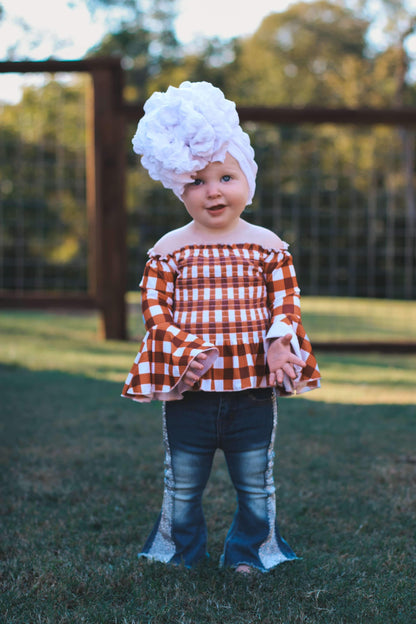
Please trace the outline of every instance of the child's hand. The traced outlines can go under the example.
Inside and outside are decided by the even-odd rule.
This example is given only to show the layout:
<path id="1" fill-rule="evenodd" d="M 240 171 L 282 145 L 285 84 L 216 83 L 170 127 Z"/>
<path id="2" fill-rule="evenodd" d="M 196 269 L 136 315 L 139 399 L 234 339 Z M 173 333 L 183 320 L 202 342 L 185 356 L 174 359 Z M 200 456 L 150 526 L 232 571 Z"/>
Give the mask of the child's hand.
<path id="1" fill-rule="evenodd" d="M 303 368 L 306 364 L 291 351 L 290 343 L 292 335 L 289 333 L 273 341 L 268 350 L 267 357 L 267 361 L 270 373 L 270 383 L 273 384 L 283 385 L 284 373 L 286 373 L 290 379 L 296 379 L 296 373 L 294 367 L 295 364 Z"/>
<path id="2" fill-rule="evenodd" d="M 197 356 L 195 358 L 191 363 L 188 368 L 183 378 L 184 383 L 191 388 L 199 378 L 200 376 L 195 374 L 196 371 L 201 371 L 204 367 L 202 363 L 200 363 L 207 359 L 207 357 L 203 352 Z"/>

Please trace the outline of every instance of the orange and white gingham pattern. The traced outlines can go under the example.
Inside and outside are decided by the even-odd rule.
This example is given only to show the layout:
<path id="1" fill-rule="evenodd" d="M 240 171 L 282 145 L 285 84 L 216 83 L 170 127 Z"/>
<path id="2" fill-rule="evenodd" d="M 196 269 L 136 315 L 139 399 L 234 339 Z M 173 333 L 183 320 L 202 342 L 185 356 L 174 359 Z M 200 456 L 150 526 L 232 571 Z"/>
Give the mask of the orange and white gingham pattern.
<path id="1" fill-rule="evenodd" d="M 301 324 L 299 291 L 291 256 L 285 248 L 279 251 L 267 250 L 256 244 L 234 244 L 230 245 L 189 245 L 163 258 L 152 254 L 146 265 L 141 285 L 143 313 L 147 332 L 123 390 L 123 395 L 141 401 L 157 398 L 163 400 L 180 399 L 185 388 L 182 378 L 192 360 L 200 353 L 205 352 L 207 359 L 199 380 L 194 386 L 194 390 L 213 391 L 235 391 L 269 385 L 266 363 L 267 339 L 292 333 L 295 352 L 308 364 L 299 374 L 295 387 L 288 383 L 277 389 L 278 394 L 291 394 L 319 387 L 319 370 L 308 338 Z"/>

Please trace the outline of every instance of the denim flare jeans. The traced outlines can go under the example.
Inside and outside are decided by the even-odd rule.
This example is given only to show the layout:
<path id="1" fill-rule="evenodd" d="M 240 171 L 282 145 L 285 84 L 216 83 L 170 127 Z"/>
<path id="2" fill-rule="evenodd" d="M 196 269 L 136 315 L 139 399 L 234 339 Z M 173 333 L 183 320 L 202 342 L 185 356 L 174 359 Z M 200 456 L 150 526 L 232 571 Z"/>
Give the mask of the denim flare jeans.
<path id="1" fill-rule="evenodd" d="M 161 513 L 139 557 L 143 556 L 158 561 L 191 567 L 206 557 L 207 532 L 202 505 L 202 496 L 209 477 L 215 452 L 220 448 L 224 453 L 230 476 L 237 494 L 237 509 L 225 543 L 220 565 L 234 567 L 245 564 L 266 572 L 282 562 L 298 558 L 280 535 L 276 521 L 276 502 L 273 476 L 274 444 L 277 421 L 277 404 L 275 392 L 271 387 L 237 392 L 185 392 L 183 400 L 164 403 L 163 415 L 165 454 L 165 471 L 164 494 Z"/>

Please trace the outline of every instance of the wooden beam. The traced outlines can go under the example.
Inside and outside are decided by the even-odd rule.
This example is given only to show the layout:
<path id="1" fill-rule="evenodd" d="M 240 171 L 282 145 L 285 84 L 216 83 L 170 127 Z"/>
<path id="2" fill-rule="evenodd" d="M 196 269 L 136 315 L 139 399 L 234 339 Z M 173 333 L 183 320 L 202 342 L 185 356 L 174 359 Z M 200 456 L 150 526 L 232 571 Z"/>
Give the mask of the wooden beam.
<path id="1" fill-rule="evenodd" d="M 338 108 L 320 108 L 310 107 L 298 108 L 276 107 L 258 107 L 236 106 L 241 122 L 258 122 L 278 124 L 322 124 L 326 123 L 364 125 L 397 125 L 402 126 L 416 124 L 416 108 L 402 108 L 380 109 L 362 108 L 358 109 Z M 144 114 L 142 102 L 136 104 L 126 103 L 122 105 L 127 120 L 131 122 L 138 121 Z"/>
<path id="2" fill-rule="evenodd" d="M 313 107 L 297 108 L 242 107 L 237 107 L 241 122 L 248 121 L 294 124 L 310 123 L 317 124 L 332 123 L 339 124 L 372 125 L 378 124 L 389 125 L 397 125 L 416 124 L 416 108 L 396 109 L 379 109 L 361 108 L 357 109 L 339 108 L 317 108 Z"/>
<path id="3" fill-rule="evenodd" d="M 112 67 L 96 67 L 91 72 L 93 84 L 90 109 L 88 158 L 87 189 L 88 214 L 90 233 L 90 247 L 89 272 L 91 276 L 90 291 L 93 297 L 97 299 L 102 313 L 101 334 L 107 339 L 127 339 L 125 298 L 127 274 L 126 231 L 126 215 L 124 194 L 125 176 L 124 118 L 121 113 L 122 83 L 122 72 L 120 64 Z"/>
<path id="4" fill-rule="evenodd" d="M 50 59 L 43 61 L 6 61 L 0 62 L 0 73 L 37 73 L 48 72 L 52 73 L 65 72 L 90 72 L 102 68 L 108 69 L 121 67 L 121 60 L 117 57 L 100 57 L 98 58 L 89 58 L 78 60 L 60 60 Z"/>

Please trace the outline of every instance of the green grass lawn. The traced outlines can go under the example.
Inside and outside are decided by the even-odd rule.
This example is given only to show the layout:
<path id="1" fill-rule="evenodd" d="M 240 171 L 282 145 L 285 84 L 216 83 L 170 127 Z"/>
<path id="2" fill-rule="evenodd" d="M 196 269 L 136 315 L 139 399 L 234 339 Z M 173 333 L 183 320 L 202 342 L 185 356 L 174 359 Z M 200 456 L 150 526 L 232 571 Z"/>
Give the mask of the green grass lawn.
<path id="1" fill-rule="evenodd" d="M 282 565 L 269 574 L 247 579 L 217 568 L 223 541 L 234 511 L 234 496 L 222 457 L 218 455 L 205 499 L 211 557 L 208 564 L 192 571 L 139 561 L 135 557 L 156 518 L 161 502 L 163 471 L 160 404 L 139 405 L 120 398 L 121 387 L 138 347 L 132 342 L 99 342 L 96 338 L 97 319 L 90 315 L 2 312 L 0 318 L 1 501 L 2 507 L 0 622 L 7 624 L 221 624 L 226 623 L 303 624 L 413 624 L 416 620 L 415 580 L 416 576 L 416 451 L 416 398 L 415 381 L 416 355 L 350 354 L 317 354 L 323 375 L 323 388 L 298 398 L 281 400 L 277 452 L 278 514 L 281 532 L 302 559 Z M 323 331 L 317 313 L 311 338 Z M 409 330 L 403 322 L 396 339 L 402 340 Z M 341 334 L 342 318 L 336 323 Z"/>
<path id="2" fill-rule="evenodd" d="M 303 321 L 308 333 L 313 337 L 316 342 L 326 342 L 331 341 L 342 342 L 349 341 L 370 343 L 379 342 L 411 342 L 416 343 L 416 301 L 349 298 L 337 297 L 302 297 L 302 309 Z M 126 297 L 132 311 L 130 315 L 130 335 L 136 335 L 143 331 L 139 306 L 140 302 L 140 293 L 132 292 Z"/>
<path id="3" fill-rule="evenodd" d="M 333 297 L 302 297 L 302 309 L 304 325 L 316 341 L 324 342 L 329 341 L 344 341 L 348 340 L 368 342 L 403 342 L 407 341 L 416 342 L 416 301 L 406 301 Z"/>

